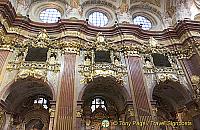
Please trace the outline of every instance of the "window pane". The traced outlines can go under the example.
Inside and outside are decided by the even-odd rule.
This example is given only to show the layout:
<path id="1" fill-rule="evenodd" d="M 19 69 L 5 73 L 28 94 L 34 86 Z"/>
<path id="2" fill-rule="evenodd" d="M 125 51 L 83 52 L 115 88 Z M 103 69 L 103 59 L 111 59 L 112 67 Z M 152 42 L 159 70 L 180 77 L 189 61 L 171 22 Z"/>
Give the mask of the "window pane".
<path id="1" fill-rule="evenodd" d="M 38 101 L 39 104 L 42 104 L 43 102 L 43 98 L 40 98 Z"/>
<path id="2" fill-rule="evenodd" d="M 38 103 L 37 102 L 37 100 L 34 100 L 34 104 Z"/>
<path id="3" fill-rule="evenodd" d="M 34 104 L 40 103 L 38 104 L 40 104 L 46 109 L 48 109 L 48 100 L 42 97 L 38 97 L 38 98 L 34 100 Z"/>
<path id="4" fill-rule="evenodd" d="M 89 15 L 89 23 L 95 26 L 101 27 L 105 26 L 108 22 L 108 19 L 106 15 L 100 12 L 93 12 L 93 13 Z"/>
<path id="5" fill-rule="evenodd" d="M 134 24 L 142 26 L 142 29 L 147 30 L 151 29 L 152 25 L 152 23 L 150 22 L 151 21 L 146 18 L 142 16 L 138 16 L 133 19 Z"/>
<path id="6" fill-rule="evenodd" d="M 47 104 L 47 100 L 45 98 L 43 104 Z"/>
<path id="7" fill-rule="evenodd" d="M 60 17 L 61 17 L 61 13 L 56 9 L 47 9 L 43 10 L 40 14 L 40 19 L 45 23 L 53 23 L 57 22 Z"/>
<path id="8" fill-rule="evenodd" d="M 91 106 L 92 112 L 95 110 L 95 105 L 93 105 Z"/>
<path id="9" fill-rule="evenodd" d="M 100 104 L 101 103 L 101 99 L 96 99 L 96 104 Z"/>
<path id="10" fill-rule="evenodd" d="M 92 104 L 97 104 L 95 102 L 95 98 L 92 102 Z"/>
<path id="11" fill-rule="evenodd" d="M 91 103 L 92 103 L 91 106 L 92 112 L 96 110 L 96 109 L 100 107 L 104 109 L 105 110 L 106 110 L 105 101 L 103 99 L 99 98 L 94 98 L 96 99 L 93 99 Z"/>

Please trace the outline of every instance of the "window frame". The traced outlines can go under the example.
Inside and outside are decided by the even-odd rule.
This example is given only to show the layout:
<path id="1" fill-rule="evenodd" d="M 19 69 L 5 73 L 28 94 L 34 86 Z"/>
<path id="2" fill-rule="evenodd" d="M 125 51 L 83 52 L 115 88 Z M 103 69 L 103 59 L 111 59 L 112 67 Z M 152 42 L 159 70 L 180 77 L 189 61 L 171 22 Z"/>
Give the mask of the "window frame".
<path id="1" fill-rule="evenodd" d="M 33 104 L 41 104 L 42 105 L 44 109 L 49 109 L 49 102 L 48 98 L 44 96 L 39 95 L 37 96 L 33 99 Z M 40 102 L 42 98 L 42 103 L 39 102 L 39 100 Z M 45 104 L 45 102 L 46 102 L 46 103 Z M 45 106 L 46 106 L 46 107 L 45 108 Z"/>
<path id="2" fill-rule="evenodd" d="M 151 26 L 153 26 L 148 30 L 145 31 L 157 30 L 157 28 L 161 25 L 159 24 L 158 23 L 159 19 L 155 16 L 152 14 L 148 12 L 134 12 L 130 13 L 132 14 L 132 22 L 135 26 L 134 22 L 134 18 L 138 16 L 142 16 L 146 18 L 151 22 Z"/>
<path id="3" fill-rule="evenodd" d="M 47 23 L 43 22 L 40 18 L 40 13 L 46 9 L 53 8 L 57 10 L 61 13 L 61 19 L 64 18 L 65 18 L 66 13 L 65 15 L 66 10 L 65 12 L 66 9 L 65 4 L 61 2 L 51 2 L 43 1 L 41 2 L 36 2 L 32 3 L 29 9 L 28 13 L 29 17 L 32 21 L 46 24 L 55 24 L 53 23 Z"/>
<path id="4" fill-rule="evenodd" d="M 91 111 L 93 112 L 101 106 L 104 106 L 100 108 L 103 108 L 106 111 L 107 110 L 107 104 L 106 104 L 106 100 L 103 99 L 102 97 L 95 97 L 91 100 L 90 107 L 92 109 L 92 106 L 95 106 L 94 110 Z M 96 101 L 98 99 L 102 100 L 104 102 L 103 104 L 100 103 L 100 104 L 97 104 L 96 102 L 98 101 Z M 95 101 L 95 103 L 92 102 Z M 99 105 L 99 106 L 98 105 Z M 97 106 L 98 106 L 98 107 Z"/>
<path id="5" fill-rule="evenodd" d="M 85 17 L 88 21 L 88 24 L 95 27 L 100 27 L 102 26 L 96 26 L 92 24 L 89 23 L 89 17 L 92 13 L 97 12 L 103 13 L 107 18 L 108 19 L 108 23 L 102 27 L 106 27 L 113 25 L 111 24 L 114 24 L 115 20 L 114 22 L 114 17 L 115 17 L 112 11 L 113 10 L 106 9 L 108 8 L 100 7 L 96 6 L 98 7 L 86 8 L 84 12 L 85 16 Z"/>
<path id="6" fill-rule="evenodd" d="M 105 12 L 99 11 L 93 11 L 89 13 L 88 16 L 88 23 L 93 26 L 99 27 L 106 27 L 104 26 L 108 25 L 109 21 L 109 17 L 107 16 Z M 107 18 L 106 24 L 104 18 L 103 20 L 99 19 L 100 20 L 96 19 L 91 21 L 95 21 L 95 23 L 94 25 L 94 23 L 90 22 L 90 16 L 94 14 L 95 13 L 103 14 L 104 15 L 102 16 Z M 98 23 L 99 20 L 100 22 L 99 21 L 100 25 L 99 26 L 95 25 L 96 24 Z M 103 26 L 101 26 L 102 25 L 101 22 L 102 20 L 104 24 L 105 23 Z M 98 14 L 98 16 L 99 16 L 99 15 Z M 93 18 L 94 18 L 94 17 L 93 16 Z M 98 17 L 97 16 L 97 18 L 98 18 Z M 97 22 L 97 20 L 98 20 L 98 21 Z"/>
<path id="7" fill-rule="evenodd" d="M 43 23 L 57 23 L 62 16 L 61 12 L 57 9 L 55 8 L 46 8 L 42 10 L 39 12 L 39 18 Z M 52 9 L 58 11 L 60 13 L 60 17 L 57 17 L 57 21 L 53 22 L 48 22 L 49 21 L 48 19 L 47 21 L 47 22 L 45 22 L 43 20 L 42 18 L 41 20 L 41 13 L 49 9 Z M 49 18 L 47 16 L 47 19 Z M 52 21 L 52 20 L 51 19 L 51 21 Z"/>
<path id="8" fill-rule="evenodd" d="M 133 17 L 133 24 L 141 26 L 143 30 L 151 30 L 153 26 L 153 24 L 151 20 L 147 17 L 142 15 L 137 15 Z M 140 17 L 145 18 L 143 19 L 149 22 L 150 22 L 151 26 L 150 24 L 150 28 L 146 28 L 141 25 L 137 24 L 135 24 L 134 20 L 138 17 Z"/>

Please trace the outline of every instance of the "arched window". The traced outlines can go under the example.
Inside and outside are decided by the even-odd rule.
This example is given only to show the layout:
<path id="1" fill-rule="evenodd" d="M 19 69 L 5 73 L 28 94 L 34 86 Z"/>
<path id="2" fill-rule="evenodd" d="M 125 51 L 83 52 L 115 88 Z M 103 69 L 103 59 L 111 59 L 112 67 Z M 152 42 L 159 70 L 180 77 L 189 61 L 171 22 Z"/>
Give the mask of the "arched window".
<path id="1" fill-rule="evenodd" d="M 134 24 L 142 26 L 142 29 L 147 30 L 151 29 L 152 28 L 152 24 L 150 20 L 143 16 L 137 16 L 133 18 L 133 22 Z"/>
<path id="2" fill-rule="evenodd" d="M 57 9 L 51 8 L 50 8 L 43 10 L 40 14 L 40 19 L 45 23 L 56 23 L 59 19 L 60 17 L 61 19 L 61 14 Z"/>
<path id="3" fill-rule="evenodd" d="M 101 107 L 102 108 L 105 110 L 106 110 L 106 105 L 104 100 L 100 98 L 95 98 L 92 100 L 91 107 L 93 113 L 96 109 Z"/>
<path id="4" fill-rule="evenodd" d="M 102 27 L 108 24 L 108 18 L 104 13 L 100 12 L 92 12 L 89 16 L 88 21 L 89 19 L 89 24 L 100 27 Z"/>
<path id="5" fill-rule="evenodd" d="M 39 97 L 34 100 L 34 104 L 40 104 L 46 109 L 48 109 L 48 100 L 43 97 Z"/>

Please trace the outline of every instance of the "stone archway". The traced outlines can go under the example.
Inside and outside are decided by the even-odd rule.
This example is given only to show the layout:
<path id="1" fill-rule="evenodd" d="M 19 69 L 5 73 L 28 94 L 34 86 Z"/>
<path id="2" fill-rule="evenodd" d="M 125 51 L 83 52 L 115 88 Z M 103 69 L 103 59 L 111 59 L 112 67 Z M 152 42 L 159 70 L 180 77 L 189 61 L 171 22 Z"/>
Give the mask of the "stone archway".
<path id="1" fill-rule="evenodd" d="M 192 100 L 191 93 L 184 87 L 178 82 L 170 81 L 172 80 L 168 80 L 164 82 L 161 82 L 154 87 L 153 94 L 153 100 L 157 101 L 156 102 L 157 113 L 157 120 L 160 121 L 173 121 L 178 122 L 184 121 L 184 117 L 181 117 L 180 114 L 183 115 L 184 112 L 183 109 L 187 103 L 191 101 Z M 164 130 L 169 129 L 173 129 L 173 127 L 169 126 L 161 126 L 161 129 Z M 186 129 L 190 127 L 185 127 L 175 126 L 179 129 L 181 129 L 188 130 Z"/>
<path id="2" fill-rule="evenodd" d="M 46 83 L 43 81 L 29 77 L 27 78 L 22 80 L 18 80 L 10 85 L 4 93 L 3 97 L 5 98 L 5 102 L 7 109 L 8 107 L 7 112 L 12 114 L 11 115 L 12 124 L 10 127 L 17 129 L 23 129 L 30 130 L 26 128 L 28 122 L 29 124 L 31 120 L 36 119 L 40 117 L 42 122 L 44 125 L 42 129 L 43 130 L 48 130 L 48 127 L 50 116 L 49 112 L 50 102 L 48 102 L 54 98 L 54 92 L 50 86 Z"/>
<path id="3" fill-rule="evenodd" d="M 81 96 L 82 105 L 81 107 L 83 110 L 82 119 L 84 119 L 84 126 L 83 127 L 89 130 L 95 129 L 100 129 L 101 126 L 94 126 L 97 125 L 102 125 L 100 124 L 103 119 L 107 119 L 111 122 L 114 121 L 118 121 L 119 119 L 126 120 L 126 112 L 129 107 L 132 107 L 132 102 L 130 97 L 128 93 L 124 87 L 121 84 L 117 83 L 116 79 L 112 77 L 97 77 L 91 82 L 86 85 L 80 96 Z M 97 108 L 93 110 L 92 109 L 92 105 L 94 105 L 92 102 L 97 99 L 100 100 L 105 103 L 100 105 L 97 102 Z M 119 126 L 112 126 L 111 124 L 110 129 L 117 129 L 115 128 Z"/>

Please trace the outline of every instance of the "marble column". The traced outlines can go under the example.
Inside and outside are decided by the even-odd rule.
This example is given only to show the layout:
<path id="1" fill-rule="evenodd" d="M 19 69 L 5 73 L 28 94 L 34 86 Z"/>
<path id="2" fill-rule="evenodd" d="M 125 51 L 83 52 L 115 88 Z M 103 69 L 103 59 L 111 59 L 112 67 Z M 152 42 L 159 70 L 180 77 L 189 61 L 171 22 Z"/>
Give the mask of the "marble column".
<path id="1" fill-rule="evenodd" d="M 72 54 L 66 53 L 68 54 L 64 54 L 64 60 L 62 73 L 61 82 L 61 87 L 59 91 L 59 96 L 57 100 L 58 102 L 58 108 L 57 115 L 56 120 L 57 118 L 56 126 L 55 130 L 74 130 L 74 125 L 73 127 L 74 121 L 74 113 L 73 109 L 74 101 L 74 92 L 75 72 L 76 54 Z"/>
<path id="2" fill-rule="evenodd" d="M 142 66 L 142 62 L 140 57 L 136 55 L 137 56 L 131 56 L 131 55 L 127 57 L 128 69 L 129 73 L 128 71 L 129 78 L 130 88 L 133 92 L 132 95 L 133 95 L 134 105 L 134 110 L 136 114 L 136 121 L 141 121 L 145 122 L 152 121 L 152 117 L 150 102 L 148 98 L 147 91 L 147 84 L 146 84 Z M 152 126 L 148 125 L 144 125 L 146 126 L 141 126 L 140 129 L 145 130 L 153 129 Z"/>

